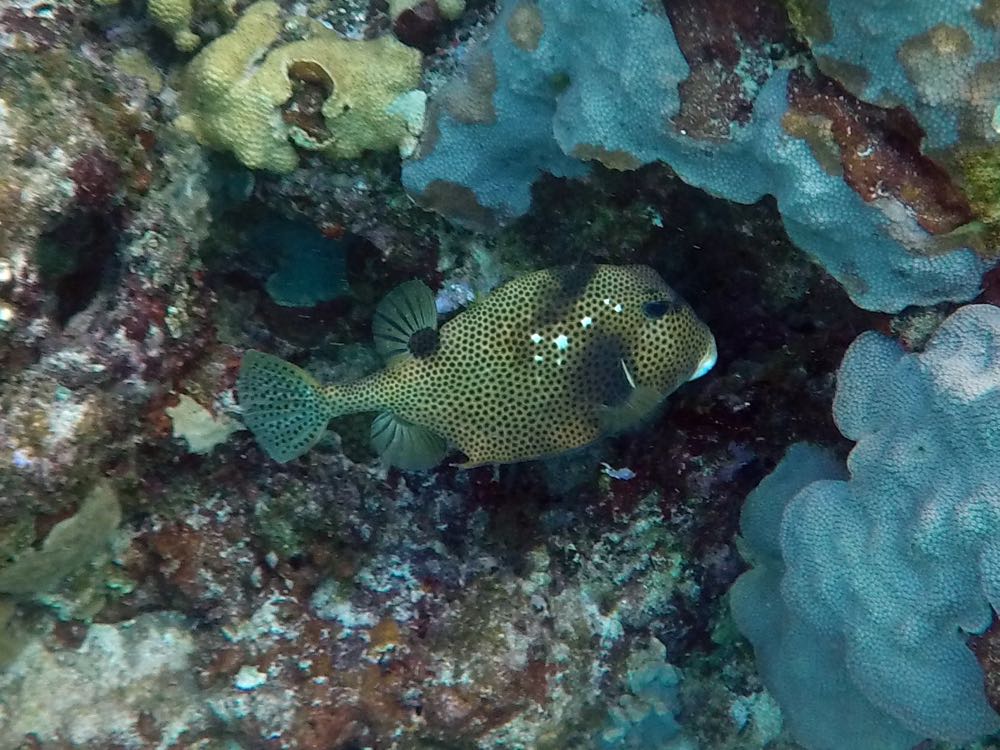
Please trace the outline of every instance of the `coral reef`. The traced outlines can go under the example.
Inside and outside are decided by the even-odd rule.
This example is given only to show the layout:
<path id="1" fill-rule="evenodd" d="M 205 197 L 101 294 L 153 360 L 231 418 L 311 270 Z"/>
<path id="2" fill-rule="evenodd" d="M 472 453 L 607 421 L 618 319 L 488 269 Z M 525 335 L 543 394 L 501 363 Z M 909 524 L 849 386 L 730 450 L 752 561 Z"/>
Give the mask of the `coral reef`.
<path id="1" fill-rule="evenodd" d="M 993 256 L 998 243 L 997 195 L 987 176 L 996 160 L 998 131 L 997 95 L 1000 90 L 1000 61 L 995 52 L 1000 27 L 994 2 L 915 3 L 904 19 L 896 18 L 890 4 L 835 0 L 828 3 L 801 3 L 798 27 L 809 42 L 818 68 L 862 100 L 906 112 L 919 127 L 919 136 L 926 134 L 924 148 L 951 167 L 967 194 L 978 220 L 984 225 L 965 237 L 986 253 Z"/>
<path id="2" fill-rule="evenodd" d="M 190 28 L 193 19 L 194 11 L 192 0 L 149 0 L 147 8 L 150 17 L 155 25 L 161 29 L 171 37 L 178 49 L 190 52 L 200 46 L 201 40 Z"/>
<path id="3" fill-rule="evenodd" d="M 803 3 L 811 6 L 812 22 L 803 28 L 819 67 L 865 101 L 903 106 L 916 117 L 926 134 L 928 148 L 937 151 L 955 146 L 961 140 L 969 142 L 994 142 L 997 138 L 995 101 L 999 85 L 996 49 L 999 25 L 995 3 L 960 0 L 945 3 L 915 2 L 904 17 L 896 14 L 889 3 L 866 3 L 853 0 L 831 0 L 823 4 Z"/>
<path id="4" fill-rule="evenodd" d="M 43 750 L 353 750 L 662 748 L 728 750 L 875 747 L 993 747 L 1000 687 L 996 602 L 995 381 L 996 310 L 955 301 L 1000 305 L 995 108 L 996 2 L 855 2 L 679 0 L 312 0 L 303 3 L 214 0 L 10 0 L 0 10 L 0 748 Z M 245 350 L 267 350 L 332 383 L 358 378 L 382 366 L 369 340 L 377 302 L 404 280 L 425 281 L 445 319 L 512 277 L 572 262 L 651 265 L 695 310 L 717 338 L 719 361 L 710 376 L 684 386 L 646 424 L 569 455 L 507 466 L 403 473 L 380 464 L 369 445 L 369 416 L 337 418 L 309 456 L 278 466 L 243 428 L 235 377 Z"/>
<path id="5" fill-rule="evenodd" d="M 966 641 L 988 629 L 1000 604 L 995 584 L 1000 570 L 995 539 L 998 505 L 990 478 L 996 470 L 995 413 L 1000 384 L 996 370 L 1000 339 L 1000 308 L 978 304 L 959 309 L 940 326 L 921 353 L 907 355 L 897 343 L 875 332 L 863 334 L 849 349 L 840 368 L 833 415 L 844 435 L 856 442 L 847 462 L 850 477 L 828 456 L 810 446 L 794 446 L 779 467 L 746 501 L 742 529 L 756 567 L 737 582 L 732 593 L 734 614 L 741 629 L 754 644 L 765 679 L 786 712 L 795 737 L 808 748 L 909 748 L 925 736 L 962 743 L 999 729 L 1000 719 L 983 692 L 983 674 Z"/>

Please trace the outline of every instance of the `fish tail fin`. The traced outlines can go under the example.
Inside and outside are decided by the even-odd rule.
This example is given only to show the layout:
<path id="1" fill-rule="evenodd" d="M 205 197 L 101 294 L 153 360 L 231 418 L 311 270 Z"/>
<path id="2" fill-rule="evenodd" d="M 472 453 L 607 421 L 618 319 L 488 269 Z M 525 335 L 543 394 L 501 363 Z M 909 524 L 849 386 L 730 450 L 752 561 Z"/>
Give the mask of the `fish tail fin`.
<path id="1" fill-rule="evenodd" d="M 336 386 L 323 386 L 311 375 L 301 368 L 275 356 L 250 349 L 244 355 L 237 381 L 237 388 L 244 421 L 260 445 L 273 460 L 284 463 L 298 457 L 308 451 L 323 435 L 330 419 L 348 411 Z"/>

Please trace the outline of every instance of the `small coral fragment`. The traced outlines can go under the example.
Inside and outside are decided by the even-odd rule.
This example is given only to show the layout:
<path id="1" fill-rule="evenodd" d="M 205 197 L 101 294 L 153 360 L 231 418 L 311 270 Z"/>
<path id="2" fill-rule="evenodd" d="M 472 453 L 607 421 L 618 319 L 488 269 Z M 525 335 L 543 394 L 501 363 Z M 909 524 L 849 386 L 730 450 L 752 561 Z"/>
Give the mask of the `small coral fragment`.
<path id="1" fill-rule="evenodd" d="M 165 409 L 173 424 L 173 436 L 185 439 L 191 453 L 208 454 L 217 446 L 224 442 L 232 434 L 240 429 L 239 424 L 224 415 L 215 416 L 186 394 L 181 394 L 179 405 Z"/>
<path id="2" fill-rule="evenodd" d="M 298 166 L 298 149 L 320 152 L 331 158 L 355 158 L 366 150 L 387 151 L 413 142 L 414 122 L 422 120 L 422 96 L 413 96 L 421 76 L 421 54 L 390 37 L 359 41 L 346 39 L 315 22 L 308 25 L 306 39 L 275 47 L 261 60 L 262 53 L 277 41 L 282 27 L 279 5 L 265 0 L 250 6 L 233 31 L 210 44 L 189 64 L 178 127 L 193 133 L 201 143 L 232 152 L 246 167 L 284 173 Z M 414 113 L 412 104 L 418 100 L 420 112 Z M 409 106 L 399 107 L 398 101 L 406 101 Z"/>

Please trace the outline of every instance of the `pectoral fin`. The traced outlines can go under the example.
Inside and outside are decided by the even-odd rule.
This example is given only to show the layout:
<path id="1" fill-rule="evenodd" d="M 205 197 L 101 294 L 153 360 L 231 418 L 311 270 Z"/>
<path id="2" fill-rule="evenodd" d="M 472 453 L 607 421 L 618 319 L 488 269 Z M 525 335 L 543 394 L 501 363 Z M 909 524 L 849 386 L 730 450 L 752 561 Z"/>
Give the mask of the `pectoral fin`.
<path id="1" fill-rule="evenodd" d="M 642 422 L 652 414 L 663 399 L 662 394 L 655 390 L 637 383 L 624 357 L 619 363 L 624 382 L 627 386 L 624 398 L 616 403 L 603 404 L 599 411 L 599 416 L 602 433 L 617 433 L 628 429 Z"/>

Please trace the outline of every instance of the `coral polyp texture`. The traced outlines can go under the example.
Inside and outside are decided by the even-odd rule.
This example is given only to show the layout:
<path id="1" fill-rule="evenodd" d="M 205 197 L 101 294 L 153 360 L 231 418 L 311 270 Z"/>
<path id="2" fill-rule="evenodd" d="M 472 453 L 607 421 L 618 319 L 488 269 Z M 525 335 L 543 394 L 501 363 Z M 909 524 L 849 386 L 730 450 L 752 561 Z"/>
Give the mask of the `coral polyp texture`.
<path id="1" fill-rule="evenodd" d="M 190 29 L 194 13 L 192 0 L 148 0 L 147 11 L 154 24 L 161 29 L 171 37 L 178 49 L 185 51 L 192 51 L 200 45 L 201 39 Z"/>
<path id="2" fill-rule="evenodd" d="M 301 29 L 306 38 L 283 44 L 278 39 L 283 29 L 280 6 L 265 0 L 249 7 L 233 30 L 209 44 L 187 66 L 178 127 L 194 134 L 201 143 L 233 153 L 247 167 L 287 173 L 299 164 L 299 150 L 318 152 L 332 158 L 355 158 L 367 150 L 410 149 L 423 123 L 424 95 L 417 89 L 421 71 L 421 53 L 388 36 L 365 40 L 349 40 L 311 20 Z"/>
<path id="3" fill-rule="evenodd" d="M 1000 607 L 1000 500 L 994 478 L 1000 467 L 1000 308 L 976 304 L 959 309 L 938 328 L 922 353 L 906 353 L 896 341 L 870 331 L 853 342 L 839 371 L 833 416 L 844 435 L 855 442 L 844 470 L 830 455 L 811 445 L 794 445 L 778 468 L 746 499 L 741 530 L 755 567 L 739 579 L 730 594 L 737 624 L 754 645 L 763 678 L 782 706 L 795 738 L 811 750 L 909 749 L 924 738 L 964 743 L 1000 729 L 1000 718 L 984 691 L 984 675 L 970 646 L 970 636 L 985 633 Z"/>
<path id="4" fill-rule="evenodd" d="M 678 2 L 659 10 L 637 0 L 611 4 L 586 0 L 506 0 L 486 42 L 470 52 L 466 73 L 436 92 L 422 154 L 404 166 L 403 181 L 418 201 L 466 224 L 481 227 L 503 223 L 529 210 L 531 185 L 544 171 L 559 176 L 581 176 L 590 160 L 625 171 L 659 160 L 669 165 L 687 183 L 729 200 L 747 203 L 774 195 L 791 239 L 839 280 L 859 306 L 895 312 L 907 305 L 973 298 L 986 265 L 969 247 L 942 251 L 934 236 L 950 232 L 973 220 L 972 210 L 947 173 L 921 153 L 919 127 L 908 130 L 870 110 L 846 91 L 834 91 L 806 72 L 775 68 L 774 58 L 791 54 L 792 38 L 784 12 L 773 3 L 762 3 L 760 13 Z M 722 52 L 708 60 L 702 50 L 722 44 Z M 865 167 L 879 177 L 862 180 Z"/>
<path id="5" fill-rule="evenodd" d="M 905 15 L 896 12 L 899 6 L 889 0 L 831 0 L 823 3 L 804 2 L 794 4 L 809 7 L 802 14 L 810 19 L 801 27 L 810 42 L 812 52 L 820 69 L 837 79 L 864 101 L 891 106 L 902 105 L 916 115 L 927 135 L 927 147 L 935 151 L 957 145 L 960 140 L 997 141 L 999 121 L 997 110 L 1000 87 L 1000 55 L 996 49 L 1000 38 L 1000 7 L 991 0 L 952 0 L 932 3 L 924 0 L 908 3 Z"/>
<path id="6" fill-rule="evenodd" d="M 1000 145 L 1000 6 L 991 0 L 955 0 L 951 2 L 910 2 L 905 15 L 896 14 L 897 6 L 891 2 L 859 2 L 855 0 L 832 0 L 827 3 L 795 3 L 800 9 L 797 24 L 809 42 L 818 67 L 864 101 L 887 107 L 902 107 L 913 115 L 926 135 L 923 147 L 950 165 L 963 185 L 986 232 L 972 240 L 992 256 L 1000 242 L 1000 225 L 994 176 Z M 992 174 L 985 180 L 984 166 Z"/>

